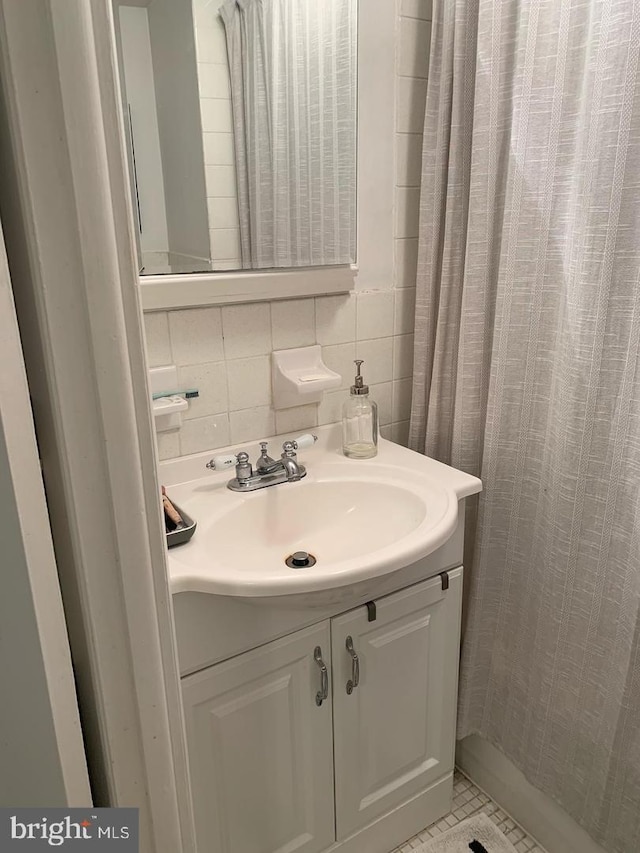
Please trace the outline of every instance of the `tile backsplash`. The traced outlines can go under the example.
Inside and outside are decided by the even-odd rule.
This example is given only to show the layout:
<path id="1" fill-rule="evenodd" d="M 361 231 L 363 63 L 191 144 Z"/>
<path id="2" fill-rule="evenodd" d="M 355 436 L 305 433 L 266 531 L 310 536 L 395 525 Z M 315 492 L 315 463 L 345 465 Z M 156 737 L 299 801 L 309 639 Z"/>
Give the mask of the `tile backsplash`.
<path id="1" fill-rule="evenodd" d="M 201 395 L 184 415 L 182 429 L 158 435 L 160 458 L 169 458 L 238 443 L 251 443 L 275 433 L 295 433 L 340 420 L 342 406 L 354 373 L 354 358 L 366 359 L 363 372 L 379 408 L 382 435 L 404 444 L 407 440 L 411 400 L 419 196 L 423 126 L 431 11 L 431 0 L 398 0 L 400 13 L 397 40 L 396 80 L 397 86 L 396 134 L 395 275 L 387 290 L 363 291 L 351 294 L 149 313 L 145 317 L 149 367 L 176 363 L 182 387 L 197 387 Z M 340 389 L 326 393 L 321 403 L 274 411 L 271 404 L 271 351 L 314 344 L 321 344 L 324 362 L 343 377 Z"/>
<path id="2" fill-rule="evenodd" d="M 365 358 L 364 375 L 378 404 L 382 433 L 399 441 L 405 440 L 409 417 L 413 335 L 406 318 L 406 296 L 401 289 L 353 294 L 150 313 L 145 314 L 148 365 L 177 364 L 180 387 L 197 387 L 201 396 L 191 401 L 179 431 L 158 434 L 160 458 L 170 458 L 230 444 L 256 440 L 275 433 L 294 433 L 339 420 L 342 403 L 347 396 L 354 372 L 353 358 Z M 275 411 L 272 407 L 271 380 L 271 352 L 276 349 L 310 345 L 320 343 L 324 362 L 344 378 L 340 389 L 326 393 L 321 403 Z"/>

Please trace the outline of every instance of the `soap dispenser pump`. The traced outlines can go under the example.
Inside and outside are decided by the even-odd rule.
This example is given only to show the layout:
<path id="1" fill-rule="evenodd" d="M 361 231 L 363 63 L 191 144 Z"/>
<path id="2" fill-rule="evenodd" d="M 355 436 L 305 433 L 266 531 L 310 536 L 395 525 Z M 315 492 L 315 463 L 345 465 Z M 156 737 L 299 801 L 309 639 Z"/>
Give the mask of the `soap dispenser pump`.
<path id="1" fill-rule="evenodd" d="M 364 459 L 376 456 L 377 452 L 378 428 L 378 419 L 377 404 L 369 398 L 369 386 L 365 385 L 361 372 L 362 359 L 355 359 L 356 373 L 354 382 L 350 390 L 350 395 L 343 405 L 342 421 L 343 431 L 343 452 L 345 456 L 357 459 Z"/>

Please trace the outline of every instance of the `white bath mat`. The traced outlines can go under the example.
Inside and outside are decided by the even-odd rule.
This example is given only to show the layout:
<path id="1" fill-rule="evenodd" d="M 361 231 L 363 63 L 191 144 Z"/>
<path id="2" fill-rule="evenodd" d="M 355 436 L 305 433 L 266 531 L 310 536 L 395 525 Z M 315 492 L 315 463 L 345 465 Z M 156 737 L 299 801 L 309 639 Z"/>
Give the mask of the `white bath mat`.
<path id="1" fill-rule="evenodd" d="M 433 839 L 416 848 L 411 853 L 516 853 L 515 848 L 497 828 L 488 816 L 482 812 L 467 819 Z"/>

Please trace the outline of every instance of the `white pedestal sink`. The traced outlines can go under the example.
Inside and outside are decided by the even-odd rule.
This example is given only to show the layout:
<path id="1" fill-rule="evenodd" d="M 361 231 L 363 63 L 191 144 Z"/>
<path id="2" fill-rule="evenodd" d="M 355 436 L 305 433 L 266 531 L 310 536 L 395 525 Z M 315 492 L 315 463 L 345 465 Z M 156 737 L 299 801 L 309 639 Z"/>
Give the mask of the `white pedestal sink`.
<path id="1" fill-rule="evenodd" d="M 441 546 L 457 527 L 459 500 L 480 490 L 481 481 L 381 438 L 377 457 L 369 460 L 349 460 L 341 454 L 339 425 L 316 429 L 319 439 L 314 447 L 299 453 L 300 461 L 307 467 L 307 476 L 299 482 L 284 483 L 243 495 L 225 488 L 234 470 L 210 473 L 205 468 L 209 453 L 161 464 L 161 477 L 173 500 L 198 522 L 196 534 L 189 543 L 172 549 L 168 557 L 172 592 L 196 592 L 269 601 L 280 597 L 306 595 L 320 601 L 338 588 L 367 582 L 416 562 Z M 284 561 L 295 551 L 306 551 L 317 559 L 313 566 L 292 569 Z M 282 441 L 283 437 L 269 440 L 273 456 Z M 251 459 L 256 457 L 256 448 L 250 447 Z"/>

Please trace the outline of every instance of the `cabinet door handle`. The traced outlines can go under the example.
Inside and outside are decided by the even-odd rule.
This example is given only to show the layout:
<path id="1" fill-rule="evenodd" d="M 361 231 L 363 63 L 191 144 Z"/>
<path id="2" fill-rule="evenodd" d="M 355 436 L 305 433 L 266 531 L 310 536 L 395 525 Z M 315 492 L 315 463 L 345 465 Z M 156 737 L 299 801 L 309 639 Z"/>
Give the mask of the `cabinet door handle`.
<path id="1" fill-rule="evenodd" d="M 321 646 L 316 646 L 314 653 L 314 659 L 320 669 L 321 677 L 321 686 L 320 691 L 317 692 L 315 701 L 317 706 L 321 706 L 323 701 L 328 698 L 328 672 L 327 667 L 322 658 Z"/>
<path id="2" fill-rule="evenodd" d="M 353 640 L 351 636 L 347 636 L 346 641 L 346 648 L 351 658 L 352 668 L 351 678 L 346 682 L 346 691 L 349 696 L 357 686 L 358 688 L 360 671 L 359 668 L 359 658 L 354 648 Z"/>

